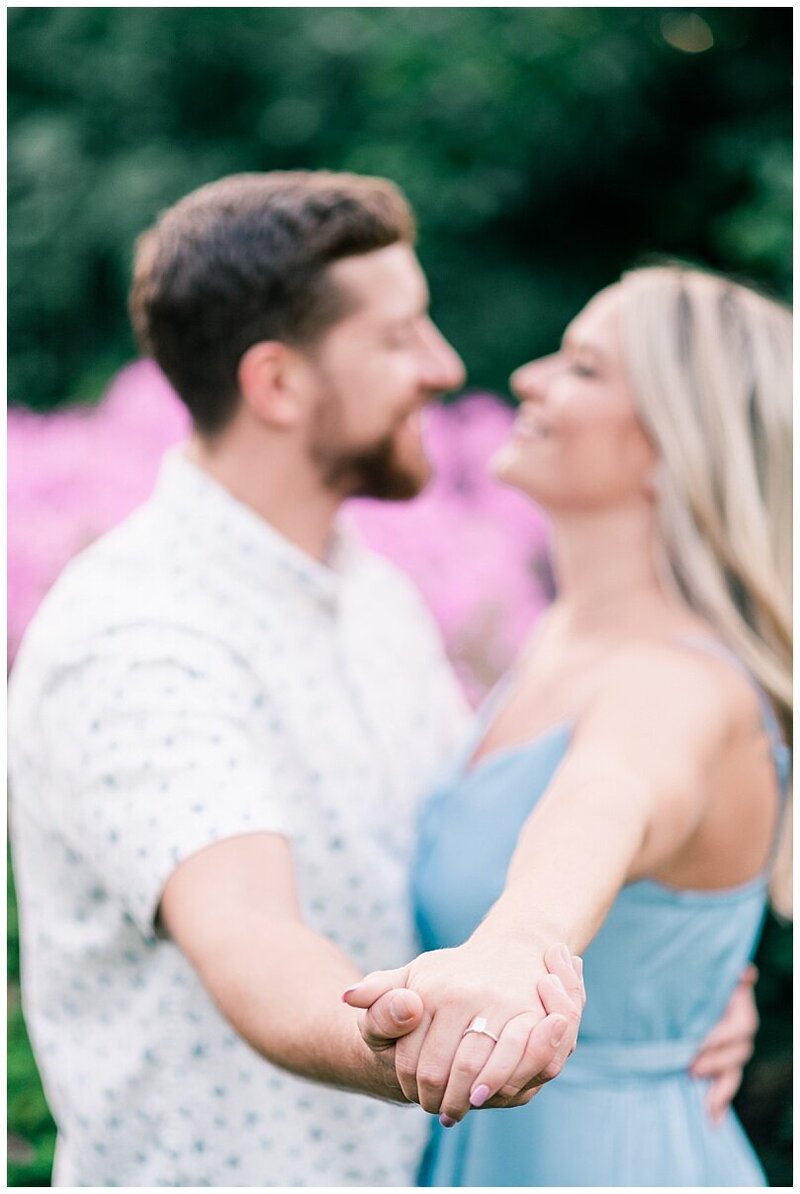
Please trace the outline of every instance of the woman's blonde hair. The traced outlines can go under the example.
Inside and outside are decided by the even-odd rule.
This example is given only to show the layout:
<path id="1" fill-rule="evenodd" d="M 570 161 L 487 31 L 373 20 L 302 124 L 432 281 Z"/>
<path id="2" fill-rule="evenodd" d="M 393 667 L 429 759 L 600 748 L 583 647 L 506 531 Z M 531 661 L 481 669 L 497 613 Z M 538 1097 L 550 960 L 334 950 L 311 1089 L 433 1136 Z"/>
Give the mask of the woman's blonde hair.
<path id="1" fill-rule="evenodd" d="M 669 576 L 687 602 L 711 623 L 770 696 L 787 740 L 791 741 L 792 679 L 791 579 L 792 419 L 791 313 L 786 307 L 746 286 L 700 270 L 677 264 L 636 269 L 622 276 L 621 287 L 625 352 L 643 423 L 659 453 L 661 466 L 656 485 Z M 786 812 L 771 884 L 772 903 L 782 915 L 791 914 L 791 809 Z"/>

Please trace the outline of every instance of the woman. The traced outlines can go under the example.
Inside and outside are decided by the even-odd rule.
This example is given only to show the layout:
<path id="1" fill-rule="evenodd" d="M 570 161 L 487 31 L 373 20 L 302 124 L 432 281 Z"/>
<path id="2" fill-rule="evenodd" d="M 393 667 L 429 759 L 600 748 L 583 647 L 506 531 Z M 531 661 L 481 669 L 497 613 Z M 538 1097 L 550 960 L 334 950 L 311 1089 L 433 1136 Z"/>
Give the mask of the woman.
<path id="1" fill-rule="evenodd" d="M 559 597 L 511 675 L 485 706 L 477 734 L 424 813 L 414 892 L 425 953 L 402 970 L 368 976 L 346 999 L 364 1008 L 392 987 L 407 986 L 421 994 L 427 1013 L 420 1027 L 397 1045 L 396 1068 L 406 1094 L 440 1116 L 422 1182 L 432 1185 L 760 1185 L 765 1179 L 733 1113 L 714 1125 L 704 1105 L 705 1083 L 689 1071 L 691 1057 L 723 1007 L 757 943 L 782 815 L 790 705 L 790 315 L 754 291 L 693 269 L 671 266 L 634 271 L 596 297 L 569 327 L 559 353 L 519 369 L 511 381 L 523 404 L 514 432 L 493 462 L 498 477 L 528 494 L 552 515 Z M 463 1118 L 468 1108 L 514 1090 L 529 1030 L 543 1014 L 529 994 L 542 971 L 542 954 L 557 940 L 584 956 L 588 996 L 577 1050 L 561 1077 L 529 1109 Z"/>

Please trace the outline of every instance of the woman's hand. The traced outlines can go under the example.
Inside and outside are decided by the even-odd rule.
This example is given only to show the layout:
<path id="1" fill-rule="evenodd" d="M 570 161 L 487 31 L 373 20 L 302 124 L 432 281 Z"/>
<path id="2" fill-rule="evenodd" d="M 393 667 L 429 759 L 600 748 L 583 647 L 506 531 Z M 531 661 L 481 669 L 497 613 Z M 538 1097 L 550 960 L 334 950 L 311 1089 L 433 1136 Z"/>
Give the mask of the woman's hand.
<path id="1" fill-rule="evenodd" d="M 473 938 L 462 947 L 425 954 L 399 970 L 374 972 L 344 994 L 346 1003 L 369 1010 L 361 1026 L 366 1042 L 376 1030 L 375 1015 L 392 988 L 407 987 L 422 997 L 424 1012 L 421 1025 L 398 1042 L 395 1057 L 398 1079 L 405 1095 L 431 1113 L 441 1113 L 446 1126 L 460 1120 L 472 1106 L 516 1106 L 527 1103 L 541 1085 L 557 1075 L 574 1046 L 585 996 L 578 959 L 573 961 L 565 946 L 553 946 L 539 962 L 528 948 Z M 472 1024 L 484 1031 L 468 1031 Z"/>
<path id="2" fill-rule="evenodd" d="M 726 1113 L 741 1083 L 744 1066 L 752 1055 L 755 1037 L 759 1024 L 753 988 L 758 976 L 757 968 L 751 964 L 745 970 L 727 1005 L 722 1018 L 705 1040 L 691 1067 L 692 1074 L 697 1077 L 708 1077 L 711 1081 L 706 1104 L 713 1120 L 718 1124 Z"/>

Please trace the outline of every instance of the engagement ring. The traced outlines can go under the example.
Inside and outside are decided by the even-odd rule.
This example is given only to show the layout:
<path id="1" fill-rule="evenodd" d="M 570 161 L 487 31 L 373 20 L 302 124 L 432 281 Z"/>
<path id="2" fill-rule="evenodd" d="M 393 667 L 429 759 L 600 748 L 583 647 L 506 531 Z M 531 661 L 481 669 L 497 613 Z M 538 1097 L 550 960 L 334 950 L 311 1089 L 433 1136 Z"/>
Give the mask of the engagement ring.
<path id="1" fill-rule="evenodd" d="M 462 1038 L 470 1033 L 477 1033 L 488 1037 L 497 1043 L 499 1038 L 487 1028 L 487 1020 L 482 1017 L 476 1017 L 468 1027 L 462 1032 Z"/>

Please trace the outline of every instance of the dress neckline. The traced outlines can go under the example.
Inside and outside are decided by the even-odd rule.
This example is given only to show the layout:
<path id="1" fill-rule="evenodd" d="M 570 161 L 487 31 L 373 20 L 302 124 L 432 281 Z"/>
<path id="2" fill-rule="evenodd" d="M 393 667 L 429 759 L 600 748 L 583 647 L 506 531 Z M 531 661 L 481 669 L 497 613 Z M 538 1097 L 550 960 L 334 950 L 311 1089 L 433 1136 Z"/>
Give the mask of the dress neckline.
<path id="1" fill-rule="evenodd" d="M 487 752 L 476 759 L 470 754 L 464 761 L 460 772 L 467 778 L 478 773 L 490 765 L 507 758 L 528 753 L 545 741 L 563 732 L 571 729 L 574 718 L 563 719 L 540 731 L 532 737 L 523 741 L 496 748 Z"/>

